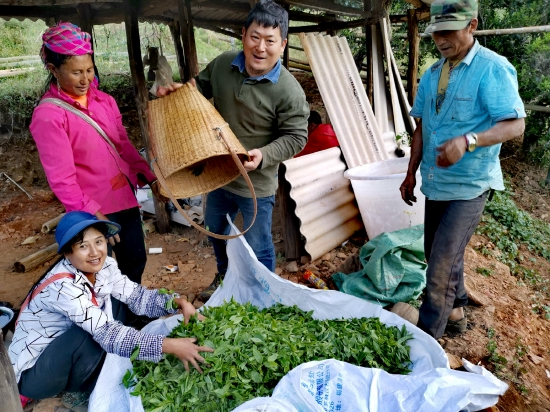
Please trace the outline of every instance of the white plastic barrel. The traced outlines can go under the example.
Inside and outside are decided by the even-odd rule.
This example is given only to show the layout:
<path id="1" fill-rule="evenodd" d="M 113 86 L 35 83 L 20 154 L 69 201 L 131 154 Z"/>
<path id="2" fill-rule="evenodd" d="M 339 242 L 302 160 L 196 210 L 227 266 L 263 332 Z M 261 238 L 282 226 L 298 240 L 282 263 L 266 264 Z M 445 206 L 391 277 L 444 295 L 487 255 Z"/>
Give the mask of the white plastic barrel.
<path id="1" fill-rule="evenodd" d="M 344 176 L 350 180 L 368 237 L 372 239 L 382 232 L 389 232 L 410 227 L 424 222 L 424 215 L 425 197 L 420 191 L 421 182 L 420 171 L 416 175 L 417 184 L 413 192 L 418 201 L 409 207 L 402 199 L 399 188 L 405 178 L 408 165 L 409 157 L 393 159 L 367 164 L 350 169 L 345 172 Z"/>

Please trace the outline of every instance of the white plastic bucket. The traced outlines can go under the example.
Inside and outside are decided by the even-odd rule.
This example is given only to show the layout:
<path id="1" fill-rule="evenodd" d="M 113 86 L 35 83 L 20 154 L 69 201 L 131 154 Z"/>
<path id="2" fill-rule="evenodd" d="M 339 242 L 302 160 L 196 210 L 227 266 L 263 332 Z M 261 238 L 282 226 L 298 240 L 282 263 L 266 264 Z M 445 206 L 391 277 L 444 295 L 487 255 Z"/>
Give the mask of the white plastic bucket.
<path id="1" fill-rule="evenodd" d="M 406 175 L 409 161 L 408 157 L 400 158 L 367 164 L 347 170 L 344 174 L 346 178 L 350 179 L 366 230 L 368 237 L 372 239 L 383 232 L 389 232 L 424 223 L 424 216 L 425 196 L 420 192 L 421 180 L 420 173 L 415 174 L 417 183 L 414 192 L 417 202 L 410 206 L 403 201 L 399 189 Z"/>

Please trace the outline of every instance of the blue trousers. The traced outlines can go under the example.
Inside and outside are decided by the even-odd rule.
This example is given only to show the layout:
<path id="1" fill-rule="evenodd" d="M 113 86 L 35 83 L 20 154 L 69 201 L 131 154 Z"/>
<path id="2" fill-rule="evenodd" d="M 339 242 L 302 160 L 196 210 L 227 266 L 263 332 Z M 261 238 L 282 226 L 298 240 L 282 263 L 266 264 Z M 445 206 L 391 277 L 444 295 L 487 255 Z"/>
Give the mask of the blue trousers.
<path id="1" fill-rule="evenodd" d="M 424 300 L 420 308 L 419 327 L 435 338 L 440 338 L 444 333 L 448 319 L 453 308 L 467 306 L 468 298 L 464 283 L 464 257 L 465 249 L 473 234 L 481 218 L 488 192 L 486 192 L 478 197 L 470 200 L 436 201 L 426 199 L 425 208 L 425 235 L 424 239 L 425 247 L 425 253 L 428 264 L 426 276 L 427 280 Z"/>
<path id="2" fill-rule="evenodd" d="M 211 232 L 225 235 L 229 234 L 230 228 L 226 215 L 228 214 L 233 221 L 240 210 L 244 223 L 244 228 L 248 227 L 253 217 L 253 200 L 230 192 L 223 189 L 217 189 L 208 194 L 206 205 L 205 226 Z M 244 235 L 259 261 L 271 271 L 275 270 L 276 259 L 271 230 L 272 224 L 272 213 L 275 202 L 275 195 L 257 199 L 257 216 L 254 224 L 250 230 Z M 226 273 L 228 265 L 228 259 L 226 251 L 226 241 L 214 238 L 209 236 L 209 240 L 212 242 L 217 263 L 217 270 L 222 276 Z"/>

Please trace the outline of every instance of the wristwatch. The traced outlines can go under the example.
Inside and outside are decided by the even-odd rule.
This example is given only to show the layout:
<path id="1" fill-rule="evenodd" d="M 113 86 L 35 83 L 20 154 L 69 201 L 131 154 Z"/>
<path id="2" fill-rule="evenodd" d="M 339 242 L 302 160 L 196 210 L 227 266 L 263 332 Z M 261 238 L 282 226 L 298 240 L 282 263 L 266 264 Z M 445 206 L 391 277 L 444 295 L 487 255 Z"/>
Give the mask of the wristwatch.
<path id="1" fill-rule="evenodd" d="M 467 142 L 467 146 L 466 150 L 469 152 L 473 152 L 477 147 L 477 142 L 478 138 L 476 133 L 470 132 L 464 135 L 465 138 Z"/>

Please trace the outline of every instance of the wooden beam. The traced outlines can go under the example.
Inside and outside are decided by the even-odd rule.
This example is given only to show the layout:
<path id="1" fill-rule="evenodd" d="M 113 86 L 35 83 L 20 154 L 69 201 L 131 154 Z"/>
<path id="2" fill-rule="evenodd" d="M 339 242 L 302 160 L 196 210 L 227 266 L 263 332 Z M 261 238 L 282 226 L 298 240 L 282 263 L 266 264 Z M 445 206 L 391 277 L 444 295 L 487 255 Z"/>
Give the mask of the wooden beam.
<path id="1" fill-rule="evenodd" d="M 548 106 L 533 105 L 529 104 L 524 104 L 525 110 L 526 110 L 542 112 L 546 113 L 550 113 L 550 107 Z"/>
<path id="2" fill-rule="evenodd" d="M 418 78 L 419 48 L 420 42 L 417 15 L 413 9 L 409 9 L 408 12 L 408 30 L 409 50 L 407 76 L 407 94 L 409 103 L 412 107 L 417 92 L 418 86 L 417 82 Z"/>
<path id="3" fill-rule="evenodd" d="M 404 0 L 408 3 L 412 5 L 413 5 L 414 8 L 420 8 L 424 6 L 424 3 L 420 0 Z"/>
<path id="4" fill-rule="evenodd" d="M 183 82 L 186 82 L 198 75 L 199 71 L 198 61 L 195 42 L 192 17 L 190 4 L 190 0 L 178 0 L 178 6 L 180 29 L 181 38 L 183 46 L 185 59 L 184 75 Z"/>
<path id="5" fill-rule="evenodd" d="M 184 65 L 185 67 L 185 59 L 182 45 L 181 40 L 179 22 L 178 20 L 174 20 L 172 24 L 169 25 L 170 32 L 173 40 L 178 64 L 178 69 L 180 77 L 180 81 L 183 81 L 185 74 Z"/>
<path id="6" fill-rule="evenodd" d="M 345 20 L 337 19 L 325 15 L 308 13 L 301 11 L 289 10 L 289 20 L 301 22 L 308 22 L 319 23 L 324 22 L 341 21 Z"/>
<path id="7" fill-rule="evenodd" d="M 352 16 L 359 16 L 368 17 L 369 13 L 362 10 L 363 9 L 349 7 L 341 5 L 329 0 L 281 0 L 280 3 L 286 3 L 290 5 L 301 7 L 301 8 L 318 10 L 327 12 L 331 12 L 336 14 Z"/>
<path id="8" fill-rule="evenodd" d="M 199 27 L 218 33 L 229 36 L 236 39 L 241 40 L 242 36 L 241 32 L 235 32 L 214 26 L 207 23 L 201 22 L 199 23 L 195 18 L 194 21 L 195 22 L 197 27 Z"/>
<path id="9" fill-rule="evenodd" d="M 391 23 L 395 24 L 396 23 L 404 23 L 408 22 L 408 17 L 410 13 L 415 13 L 418 21 L 429 20 L 430 16 L 430 14 L 429 10 L 423 10 L 421 11 L 413 9 L 409 9 L 407 14 L 397 15 L 391 15 L 389 18 Z"/>
<path id="10" fill-rule="evenodd" d="M 44 20 L 51 19 L 57 20 L 62 18 L 66 21 L 78 21 L 79 17 L 75 8 L 68 9 L 55 6 L 44 7 L 30 6 L 10 6 L 0 5 L 0 17 L 5 19 L 16 18 L 40 18 Z"/>
<path id="11" fill-rule="evenodd" d="M 322 32 L 330 30 L 340 30 L 348 28 L 360 27 L 364 25 L 366 20 L 361 19 L 359 20 L 354 20 L 346 22 L 328 22 L 317 24 L 319 25 L 301 26 L 289 27 L 289 33 L 314 32 Z"/>
<path id="12" fill-rule="evenodd" d="M 207 9 L 220 10 L 224 10 L 238 13 L 242 13 L 246 15 L 250 12 L 251 8 L 250 4 L 246 3 L 226 1 L 210 0 L 198 2 L 193 2 L 192 7 L 193 10 Z"/>
<path id="13" fill-rule="evenodd" d="M 127 41 L 129 63 L 133 81 L 135 98 L 143 142 L 146 148 L 147 160 L 150 162 L 149 132 L 147 114 L 148 90 L 147 90 L 141 53 L 139 27 L 137 11 L 137 6 L 138 0 L 122 0 L 125 17 L 125 26 Z M 154 207 L 157 220 L 158 231 L 162 234 L 170 231 L 169 217 L 164 204 L 159 202 L 153 195 Z"/>

